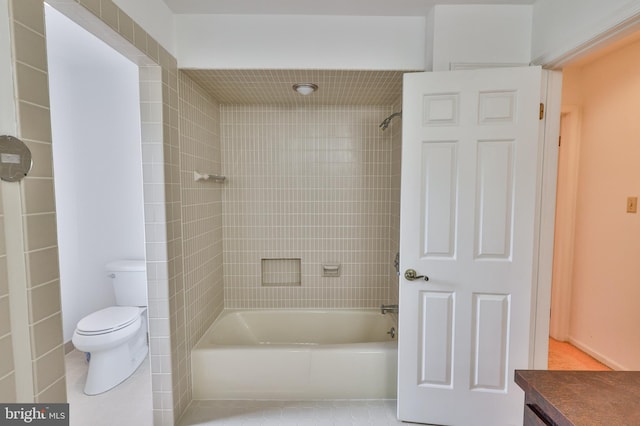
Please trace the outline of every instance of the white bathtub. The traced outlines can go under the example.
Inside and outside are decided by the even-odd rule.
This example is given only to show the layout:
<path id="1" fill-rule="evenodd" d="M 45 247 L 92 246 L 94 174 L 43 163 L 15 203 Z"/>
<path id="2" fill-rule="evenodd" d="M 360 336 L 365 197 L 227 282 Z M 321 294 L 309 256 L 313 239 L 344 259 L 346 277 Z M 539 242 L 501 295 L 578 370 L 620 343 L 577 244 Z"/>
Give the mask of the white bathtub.
<path id="1" fill-rule="evenodd" d="M 314 311 L 308 310 L 265 310 L 261 311 L 226 311 L 218 318 L 193 349 L 191 356 L 194 399 L 282 399 L 289 400 L 320 399 L 377 399 L 396 398 L 397 358 L 397 340 L 386 333 L 395 325 L 391 315 L 381 315 L 379 311 L 365 310 Z"/>

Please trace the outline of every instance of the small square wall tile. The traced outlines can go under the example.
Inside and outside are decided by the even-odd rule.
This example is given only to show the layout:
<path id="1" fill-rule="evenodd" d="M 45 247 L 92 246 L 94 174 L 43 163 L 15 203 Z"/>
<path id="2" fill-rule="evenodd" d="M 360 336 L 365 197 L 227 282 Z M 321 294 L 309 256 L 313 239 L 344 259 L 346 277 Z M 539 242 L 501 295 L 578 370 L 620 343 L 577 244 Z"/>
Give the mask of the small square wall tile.
<path id="1" fill-rule="evenodd" d="M 57 381 L 64 378 L 65 373 L 64 354 L 64 348 L 62 344 L 56 348 L 33 362 L 33 369 L 36 386 L 36 392 L 39 393 L 43 391 Z"/>
<path id="2" fill-rule="evenodd" d="M 46 284 L 35 287 L 30 290 L 29 304 L 30 316 L 32 322 L 34 323 L 52 315 L 61 310 L 60 295 L 60 282 L 56 280 Z"/>
<path id="3" fill-rule="evenodd" d="M 0 360 L 0 377 L 4 376 L 12 372 L 14 369 L 13 348 L 11 334 L 4 336 L 0 338 L 0 353 L 5 354 Z"/>
<path id="4" fill-rule="evenodd" d="M 13 19 L 36 32 L 43 35 L 45 34 L 44 11 L 44 2 L 41 0 L 13 0 L 12 3 Z"/>
<path id="5" fill-rule="evenodd" d="M 53 169 L 52 150 L 51 143 L 44 143 L 25 140 L 24 142 L 31 151 L 33 164 L 32 163 L 32 168 L 29 173 L 29 176 L 34 177 L 42 177 L 49 178 L 53 177 Z"/>
<path id="6" fill-rule="evenodd" d="M 147 51 L 147 34 L 138 24 L 134 22 L 134 44 L 141 52 L 146 53 Z"/>
<path id="7" fill-rule="evenodd" d="M 28 273 L 29 285 L 32 287 L 59 279 L 59 270 L 58 251 L 56 247 L 46 249 L 33 251 L 26 254 Z"/>
<path id="8" fill-rule="evenodd" d="M 11 332 L 10 311 L 10 300 L 9 295 L 0 296 L 0 336 L 5 336 Z"/>
<path id="9" fill-rule="evenodd" d="M 14 27 L 14 39 L 16 60 L 45 72 L 48 68 L 46 52 L 46 42 L 44 36 L 40 33 L 33 31 L 29 28 L 18 23 Z"/>
<path id="10" fill-rule="evenodd" d="M 0 272 L 4 272 L 4 274 L 0 276 L 3 279 L 7 280 L 6 269 L 6 253 L 4 221 L 4 217 L 0 215 L 0 259 L 4 260 L 2 267 Z M 3 295 L 7 292 L 4 286 L 0 285 L 0 295 Z"/>
<path id="11" fill-rule="evenodd" d="M 48 108 L 20 101 L 18 107 L 21 130 L 21 135 L 23 139 L 31 140 L 50 143 L 52 139 L 51 132 L 50 112 Z"/>
<path id="12" fill-rule="evenodd" d="M 17 402 L 16 388 L 15 379 L 15 375 L 12 373 L 0 379 L 0 400 L 4 403 L 13 403 Z"/>
<path id="13" fill-rule="evenodd" d="M 34 359 L 39 357 L 50 351 L 63 341 L 62 328 L 62 322 L 60 313 L 58 313 L 38 322 L 31 327 L 32 349 Z"/>
<path id="14" fill-rule="evenodd" d="M 100 0 L 78 0 L 80 4 L 84 6 L 89 10 L 95 15 L 99 17 L 100 15 Z"/>
<path id="15" fill-rule="evenodd" d="M 0 297 L 8 294 L 8 284 L 7 265 L 6 256 L 0 254 Z M 0 219 L 0 226 L 2 221 Z"/>
<path id="16" fill-rule="evenodd" d="M 29 215 L 24 217 L 26 233 L 25 239 L 26 245 L 26 249 L 30 251 L 51 247 L 57 245 L 57 236 L 56 213 L 42 213 L 44 214 Z"/>
<path id="17" fill-rule="evenodd" d="M 113 1 L 109 0 L 101 0 L 100 5 L 101 9 L 100 16 L 101 19 L 116 31 L 119 31 L 119 24 L 118 26 L 119 18 L 119 9 Z"/>
<path id="18" fill-rule="evenodd" d="M 131 43 L 134 43 L 134 23 L 131 17 L 130 17 L 120 9 L 118 9 L 118 15 L 119 29 L 120 35 L 122 35 L 125 39 Z"/>
<path id="19" fill-rule="evenodd" d="M 149 36 L 147 36 L 147 48 L 146 52 L 148 56 L 152 58 L 155 62 L 159 63 L 159 46 L 156 40 Z"/>
<path id="20" fill-rule="evenodd" d="M 66 379 L 63 375 L 60 379 L 37 395 L 36 398 L 36 402 L 41 403 L 64 403 L 68 402 L 67 398 L 66 383 Z"/>

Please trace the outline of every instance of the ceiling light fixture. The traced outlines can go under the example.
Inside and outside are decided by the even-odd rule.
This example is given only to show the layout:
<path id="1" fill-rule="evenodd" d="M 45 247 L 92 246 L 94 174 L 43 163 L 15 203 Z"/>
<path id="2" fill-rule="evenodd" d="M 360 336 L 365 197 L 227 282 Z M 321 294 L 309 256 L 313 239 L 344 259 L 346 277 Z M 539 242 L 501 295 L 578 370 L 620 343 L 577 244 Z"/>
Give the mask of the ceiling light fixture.
<path id="1" fill-rule="evenodd" d="M 311 83 L 298 83 L 293 85 L 293 89 L 300 94 L 304 96 L 306 96 L 314 92 L 318 89 L 318 85 Z"/>

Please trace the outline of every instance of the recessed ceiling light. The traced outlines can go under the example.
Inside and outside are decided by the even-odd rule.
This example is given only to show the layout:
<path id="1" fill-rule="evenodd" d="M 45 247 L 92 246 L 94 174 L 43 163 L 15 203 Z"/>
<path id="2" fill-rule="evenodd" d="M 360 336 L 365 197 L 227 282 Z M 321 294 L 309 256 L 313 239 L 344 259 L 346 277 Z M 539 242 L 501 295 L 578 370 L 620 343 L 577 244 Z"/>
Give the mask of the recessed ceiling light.
<path id="1" fill-rule="evenodd" d="M 308 95 L 314 92 L 318 89 L 318 85 L 311 83 L 298 83 L 293 85 L 293 89 L 300 94 L 304 96 Z"/>

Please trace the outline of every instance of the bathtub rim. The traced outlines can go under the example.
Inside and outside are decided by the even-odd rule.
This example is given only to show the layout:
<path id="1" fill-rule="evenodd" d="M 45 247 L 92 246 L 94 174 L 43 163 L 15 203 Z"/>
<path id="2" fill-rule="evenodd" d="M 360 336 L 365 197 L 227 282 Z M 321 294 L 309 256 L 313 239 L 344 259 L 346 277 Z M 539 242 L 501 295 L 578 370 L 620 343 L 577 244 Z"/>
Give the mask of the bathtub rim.
<path id="1" fill-rule="evenodd" d="M 385 344 L 385 348 L 389 344 L 393 344 L 397 347 L 399 332 L 398 318 L 396 314 L 382 314 L 379 308 L 312 308 L 308 309 L 304 308 L 261 308 L 257 309 L 249 308 L 238 308 L 228 309 L 224 308 L 221 312 L 203 333 L 191 350 L 204 350 L 209 349 L 224 350 L 225 348 L 234 349 L 251 347 L 252 348 L 265 350 L 269 348 L 283 348 L 288 347 L 301 349 L 306 347 L 311 348 L 318 349 L 322 347 L 333 348 L 344 346 L 349 346 L 353 347 L 369 345 L 372 348 L 376 343 Z M 332 344 L 294 344 L 290 343 L 284 344 L 263 344 L 245 345 L 241 344 L 227 345 L 213 344 L 206 341 L 207 337 L 212 331 L 216 324 L 221 321 L 224 317 L 249 312 L 264 313 L 262 312 L 315 313 L 360 313 L 373 314 L 387 316 L 391 319 L 396 334 L 393 340 L 373 342 L 367 342 Z"/>

